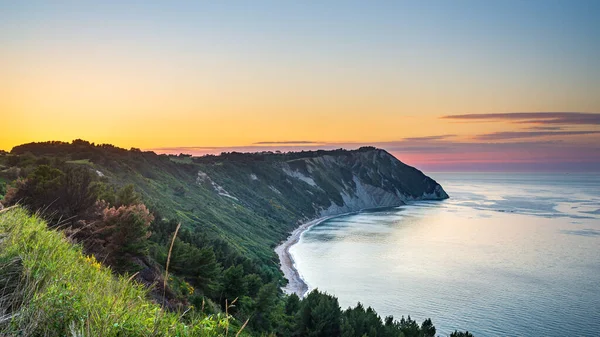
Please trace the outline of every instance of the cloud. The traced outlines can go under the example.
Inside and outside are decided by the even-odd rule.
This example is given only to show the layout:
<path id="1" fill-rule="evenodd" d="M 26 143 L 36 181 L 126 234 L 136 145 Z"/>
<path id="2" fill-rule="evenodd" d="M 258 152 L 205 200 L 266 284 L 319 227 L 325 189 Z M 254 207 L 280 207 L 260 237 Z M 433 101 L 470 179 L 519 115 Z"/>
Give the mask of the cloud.
<path id="1" fill-rule="evenodd" d="M 523 129 L 532 130 L 551 131 L 556 131 L 563 130 L 563 127 L 555 126 L 534 126 L 530 127 L 527 127 Z"/>
<path id="2" fill-rule="evenodd" d="M 569 136 L 576 135 L 599 134 L 600 131 L 513 131 L 508 132 L 497 132 L 479 135 L 475 136 L 474 139 L 482 141 L 501 140 L 510 140 L 515 139 L 530 138 L 550 136 Z"/>
<path id="3" fill-rule="evenodd" d="M 299 140 L 301 141 L 265 141 L 253 143 L 255 145 L 285 145 L 304 144 L 321 144 L 322 142 L 309 141 L 303 140 Z"/>
<path id="4" fill-rule="evenodd" d="M 413 137 L 405 138 L 402 140 L 409 141 L 433 141 L 444 140 L 449 138 L 456 137 L 456 135 L 451 134 L 447 134 L 445 135 L 428 136 L 424 137 Z"/>
<path id="5" fill-rule="evenodd" d="M 580 125 L 600 125 L 600 113 L 566 112 L 514 112 L 510 113 L 469 114 L 449 115 L 440 118 L 466 122 L 486 122 L 507 121 L 515 123 L 537 124 Z"/>

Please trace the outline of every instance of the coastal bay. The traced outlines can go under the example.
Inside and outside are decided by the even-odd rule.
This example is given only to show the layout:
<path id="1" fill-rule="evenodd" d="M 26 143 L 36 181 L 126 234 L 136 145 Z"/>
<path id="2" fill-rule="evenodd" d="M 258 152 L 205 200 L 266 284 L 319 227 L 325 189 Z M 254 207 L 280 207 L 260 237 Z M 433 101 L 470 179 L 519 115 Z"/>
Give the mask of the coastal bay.
<path id="1" fill-rule="evenodd" d="M 600 306 L 596 285 L 600 282 L 600 255 L 598 250 L 600 237 L 600 176 L 591 175 L 456 174 L 432 174 L 452 196 L 449 200 L 411 202 L 405 206 L 379 211 L 365 211 L 322 221 L 306 230 L 297 243 L 287 248 L 309 291 L 316 288 L 339 297 L 341 307 L 355 306 L 357 302 L 372 307 L 383 316 L 392 315 L 397 318 L 408 315 L 419 320 L 431 317 L 442 334 L 464 328 L 480 336 L 513 335 L 530 335 L 533 330 L 539 335 L 558 336 L 566 329 L 579 336 L 592 336 L 600 327 L 594 317 Z M 455 307 L 461 298 L 469 298 L 470 306 Z"/>

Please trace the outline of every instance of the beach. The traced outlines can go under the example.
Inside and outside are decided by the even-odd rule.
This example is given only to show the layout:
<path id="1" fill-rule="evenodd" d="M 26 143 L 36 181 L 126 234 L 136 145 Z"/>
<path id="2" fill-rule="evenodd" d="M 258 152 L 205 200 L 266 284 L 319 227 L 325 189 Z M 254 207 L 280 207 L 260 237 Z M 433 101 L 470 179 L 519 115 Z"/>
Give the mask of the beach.
<path id="1" fill-rule="evenodd" d="M 308 286 L 304 281 L 295 267 L 293 258 L 289 252 L 290 247 L 298 242 L 303 232 L 316 225 L 333 217 L 334 216 L 326 216 L 308 222 L 303 224 L 294 230 L 288 238 L 281 244 L 274 249 L 277 254 L 281 263 L 280 268 L 284 274 L 284 277 L 289 281 L 287 285 L 281 289 L 287 294 L 291 294 L 294 293 L 301 297 L 308 291 Z"/>

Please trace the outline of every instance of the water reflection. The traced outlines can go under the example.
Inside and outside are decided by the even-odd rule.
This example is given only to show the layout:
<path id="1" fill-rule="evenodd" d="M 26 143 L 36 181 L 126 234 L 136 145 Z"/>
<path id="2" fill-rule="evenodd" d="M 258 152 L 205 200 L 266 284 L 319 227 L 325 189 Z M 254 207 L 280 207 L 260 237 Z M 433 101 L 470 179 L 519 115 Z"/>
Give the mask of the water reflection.
<path id="1" fill-rule="evenodd" d="M 482 336 L 495 335 L 531 335 L 560 336 L 567 330 L 576 335 L 593 336 L 600 332 L 600 321 L 596 319 L 600 308 L 600 295 L 596 288 L 600 281 L 600 176 L 457 175 L 434 176 L 453 198 L 440 202 L 420 202 L 390 210 L 367 212 L 333 219 L 309 230 L 291 250 L 300 272 L 309 285 L 337 295 L 343 307 L 354 305 L 359 301 L 374 307 L 382 316 L 391 314 L 397 317 L 408 314 L 420 320 L 431 317 L 441 334 L 456 329 L 469 330 Z"/>

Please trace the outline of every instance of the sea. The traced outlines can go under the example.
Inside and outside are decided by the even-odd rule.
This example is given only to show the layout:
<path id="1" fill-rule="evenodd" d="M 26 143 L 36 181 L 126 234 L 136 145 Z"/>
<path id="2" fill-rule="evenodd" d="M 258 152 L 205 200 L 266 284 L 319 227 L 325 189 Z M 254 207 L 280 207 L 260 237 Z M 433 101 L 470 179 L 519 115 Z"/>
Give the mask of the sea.
<path id="1" fill-rule="evenodd" d="M 467 330 L 477 336 L 600 336 L 600 174 L 462 173 L 434 173 L 429 175 L 441 184 L 451 198 L 441 201 L 416 201 L 401 207 L 355 213 L 330 219 L 305 231 L 298 242 L 290 250 L 297 269 L 311 290 L 315 288 L 336 296 L 343 309 L 361 303 L 366 307 L 371 306 L 383 317 L 391 315 L 398 319 L 409 316 L 419 322 L 431 317 L 439 336 L 446 336 L 455 330 Z"/>

